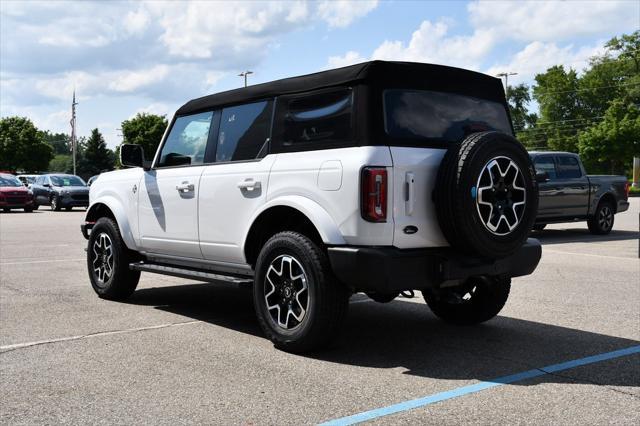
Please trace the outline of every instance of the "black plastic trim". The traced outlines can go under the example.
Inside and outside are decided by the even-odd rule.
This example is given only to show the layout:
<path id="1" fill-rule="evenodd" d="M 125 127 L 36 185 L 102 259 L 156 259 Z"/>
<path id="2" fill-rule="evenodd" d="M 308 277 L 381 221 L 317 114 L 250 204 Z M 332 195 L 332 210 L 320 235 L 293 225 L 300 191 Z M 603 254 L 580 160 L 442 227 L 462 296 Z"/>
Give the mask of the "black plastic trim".
<path id="1" fill-rule="evenodd" d="M 449 247 L 426 249 L 411 249 L 403 250 L 392 247 L 364 247 L 342 246 L 328 248 L 329 259 L 334 272 L 338 279 L 355 291 L 387 293 L 452 285 L 474 276 L 503 276 L 514 277 L 532 274 L 541 259 L 541 246 L 538 240 L 530 238 L 514 255 L 500 259 L 486 259 L 464 255 Z"/>

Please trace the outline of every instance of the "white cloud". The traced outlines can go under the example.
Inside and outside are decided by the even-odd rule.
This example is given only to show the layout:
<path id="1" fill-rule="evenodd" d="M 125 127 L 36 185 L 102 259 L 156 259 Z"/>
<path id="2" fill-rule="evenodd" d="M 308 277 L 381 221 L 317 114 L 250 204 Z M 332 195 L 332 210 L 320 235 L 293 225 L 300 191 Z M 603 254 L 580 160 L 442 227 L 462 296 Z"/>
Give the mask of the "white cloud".
<path id="1" fill-rule="evenodd" d="M 124 19 L 124 25 L 128 33 L 133 34 L 142 34 L 148 27 L 150 23 L 150 17 L 148 13 L 145 9 L 141 7 L 136 11 L 129 11 L 126 15 Z"/>
<path id="2" fill-rule="evenodd" d="M 609 32 L 618 33 L 637 30 L 640 20 L 639 2 L 634 1 L 616 1 L 612 0 L 602 1 L 489 1 L 481 0 L 470 3 L 467 7 L 471 23 L 477 28 L 494 30 L 500 37 L 524 41 L 560 41 L 586 35 L 596 35 Z"/>
<path id="3" fill-rule="evenodd" d="M 371 11 L 376 8 L 378 4 L 378 0 L 363 0 L 359 1 L 339 0 L 326 0 L 318 3 L 318 15 L 332 27 L 342 28 L 347 26 L 357 19 L 366 15 Z"/>
<path id="4" fill-rule="evenodd" d="M 370 59 L 423 62 L 450 65 L 474 69 L 478 69 L 483 59 L 495 45 L 497 40 L 491 31 L 479 30 L 468 36 L 449 36 L 449 24 L 444 21 L 433 23 L 427 20 L 422 22 L 419 28 L 414 31 L 408 43 L 398 40 L 386 40 L 372 52 Z M 328 62 L 329 66 L 342 66 L 367 60 L 359 52 L 350 51 L 342 56 L 331 56 Z M 472 50 L 468 46 L 473 46 Z"/>
<path id="5" fill-rule="evenodd" d="M 114 73 L 110 76 L 104 76 L 107 80 L 111 80 L 108 86 L 108 88 L 117 92 L 132 92 L 138 89 L 161 81 L 165 79 L 169 73 L 170 69 L 167 65 L 161 64 L 148 69 L 132 71 L 123 71 Z"/>
<path id="6" fill-rule="evenodd" d="M 556 43 L 535 41 L 529 44 L 523 49 L 514 55 L 510 61 L 502 64 L 498 64 L 491 67 L 485 73 L 495 75 L 498 73 L 508 71 L 517 71 L 518 74 L 509 78 L 510 85 L 531 81 L 537 73 L 545 72 L 549 68 L 555 65 L 561 64 L 575 69 L 579 71 L 587 66 L 590 58 L 594 56 L 603 54 L 605 52 L 603 41 L 593 46 L 584 46 L 577 49 L 572 45 L 568 45 L 560 48 Z"/>
<path id="7" fill-rule="evenodd" d="M 354 51 L 348 51 L 345 55 L 341 56 L 333 56 L 329 57 L 328 62 L 328 68 L 337 68 L 355 64 L 366 61 L 367 59 L 361 56 L 358 52 Z"/>

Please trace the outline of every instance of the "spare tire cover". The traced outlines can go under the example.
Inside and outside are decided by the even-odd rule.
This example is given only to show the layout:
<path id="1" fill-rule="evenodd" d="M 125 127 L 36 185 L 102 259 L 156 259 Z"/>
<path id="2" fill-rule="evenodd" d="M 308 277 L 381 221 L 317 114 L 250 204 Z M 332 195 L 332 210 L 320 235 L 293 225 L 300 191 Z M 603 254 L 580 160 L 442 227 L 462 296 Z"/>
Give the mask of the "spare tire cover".
<path id="1" fill-rule="evenodd" d="M 494 131 L 470 134 L 462 143 L 451 146 L 445 155 L 439 168 L 434 195 L 434 199 L 439 223 L 445 237 L 451 246 L 459 251 L 487 258 L 499 258 L 511 255 L 522 246 L 532 229 L 538 209 L 538 189 L 533 165 L 525 148 L 514 137 Z"/>

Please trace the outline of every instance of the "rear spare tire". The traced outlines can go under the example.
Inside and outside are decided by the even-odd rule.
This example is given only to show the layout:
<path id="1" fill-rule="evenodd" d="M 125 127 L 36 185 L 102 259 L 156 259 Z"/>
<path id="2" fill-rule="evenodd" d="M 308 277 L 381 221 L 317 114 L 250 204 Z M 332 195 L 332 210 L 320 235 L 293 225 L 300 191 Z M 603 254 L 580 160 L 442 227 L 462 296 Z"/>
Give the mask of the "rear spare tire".
<path id="1" fill-rule="evenodd" d="M 472 134 L 461 143 L 453 146 L 446 152 L 439 169 L 434 196 L 438 220 L 442 231 L 449 244 L 457 250 L 465 253 L 479 255 L 486 258 L 497 258 L 509 256 L 522 246 L 532 229 L 537 212 L 538 202 L 538 189 L 533 165 L 525 148 L 513 137 L 502 133 L 493 131 Z"/>

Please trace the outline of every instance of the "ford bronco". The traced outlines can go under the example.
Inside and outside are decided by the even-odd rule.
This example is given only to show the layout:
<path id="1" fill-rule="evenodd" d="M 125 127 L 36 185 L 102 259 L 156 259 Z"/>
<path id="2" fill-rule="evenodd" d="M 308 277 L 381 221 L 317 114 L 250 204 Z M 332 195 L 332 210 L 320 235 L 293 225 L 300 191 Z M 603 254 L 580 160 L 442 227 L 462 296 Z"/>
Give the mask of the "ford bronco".
<path id="1" fill-rule="evenodd" d="M 87 266 L 92 287 L 101 298 L 121 300 L 133 294 L 142 271 L 212 282 L 251 283 L 255 308 L 262 329 L 278 348 L 295 353 L 322 348 L 337 334 L 345 320 L 350 294 L 364 292 L 375 301 L 388 302 L 404 291 L 419 290 L 435 315 L 454 324 L 475 324 L 494 318 L 504 306 L 510 291 L 511 278 L 533 273 L 541 256 L 540 243 L 528 237 L 536 218 L 538 195 L 536 176 L 529 154 L 515 138 L 500 79 L 465 70 L 429 64 L 374 61 L 333 70 L 261 84 L 190 100 L 176 111 L 152 161 L 138 145 L 121 145 L 121 163 L 131 168 L 105 173 L 90 187 L 90 207 L 81 228 L 88 241 Z"/>

